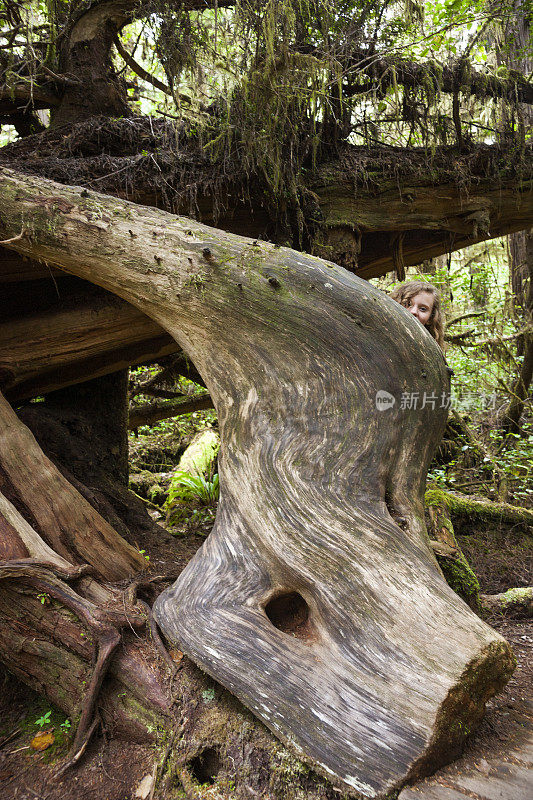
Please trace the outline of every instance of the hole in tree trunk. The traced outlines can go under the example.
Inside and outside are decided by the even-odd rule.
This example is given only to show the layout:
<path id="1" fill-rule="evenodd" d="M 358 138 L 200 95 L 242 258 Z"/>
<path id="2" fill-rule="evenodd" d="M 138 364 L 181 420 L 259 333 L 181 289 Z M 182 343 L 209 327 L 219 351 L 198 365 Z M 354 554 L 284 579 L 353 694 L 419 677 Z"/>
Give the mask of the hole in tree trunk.
<path id="1" fill-rule="evenodd" d="M 298 592 L 285 592 L 276 596 L 269 601 L 264 608 L 267 617 L 276 628 L 283 632 L 310 643 L 318 639 L 317 631 L 310 618 L 310 609 L 304 598 Z"/>
<path id="2" fill-rule="evenodd" d="M 201 784 L 213 784 L 221 768 L 219 752 L 215 748 L 211 747 L 204 750 L 190 762 L 191 772 L 196 781 Z"/>

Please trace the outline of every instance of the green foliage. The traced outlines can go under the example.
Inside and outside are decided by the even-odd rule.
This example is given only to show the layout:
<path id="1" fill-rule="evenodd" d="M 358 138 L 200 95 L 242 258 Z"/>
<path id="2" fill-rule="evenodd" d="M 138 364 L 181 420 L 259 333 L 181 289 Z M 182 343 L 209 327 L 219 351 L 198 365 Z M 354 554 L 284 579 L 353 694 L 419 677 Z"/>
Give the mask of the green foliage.
<path id="1" fill-rule="evenodd" d="M 201 475 L 193 475 L 182 472 L 178 472 L 173 475 L 169 490 L 167 504 L 167 508 L 171 508 L 174 503 L 178 500 L 193 500 L 205 505 L 208 505 L 217 501 L 219 494 L 219 476 L 216 472 L 211 479 Z"/>
<path id="2" fill-rule="evenodd" d="M 517 350 L 519 339 L 517 335 L 524 327 L 523 313 L 514 304 L 509 290 L 509 266 L 506 240 L 498 239 L 470 247 L 446 257 L 441 257 L 431 264 L 431 275 L 409 267 L 407 280 L 424 279 L 436 285 L 440 290 L 447 323 L 466 314 L 474 314 L 447 328 L 447 336 L 460 338 L 447 345 L 446 358 L 454 373 L 452 380 L 452 407 L 470 431 L 473 438 L 465 435 L 452 416 L 441 447 L 428 475 L 428 481 L 442 487 L 504 500 L 514 504 L 530 506 L 533 501 L 533 408 L 530 401 L 526 405 L 521 434 L 504 434 L 501 428 L 501 417 L 511 398 L 510 387 L 516 378 L 522 359 Z M 388 292 L 397 284 L 386 279 L 378 279 L 377 284 Z"/>
<path id="3" fill-rule="evenodd" d="M 424 146 L 430 160 L 437 145 L 457 143 L 450 95 L 443 92 L 444 76 L 452 72 L 459 91 L 461 124 L 465 141 L 514 141 L 520 146 L 508 148 L 510 161 L 521 165 L 521 148 L 526 136 L 513 92 L 501 84 L 516 78 L 487 47 L 489 39 L 503 54 L 510 37 L 512 0 L 428 0 L 403 0 L 399 2 L 334 0 L 238 0 L 231 7 L 193 8 L 167 0 L 156 0 L 148 6 L 139 3 L 133 23 L 121 31 L 121 42 L 141 71 L 113 51 L 114 66 L 134 92 L 128 99 L 137 114 L 163 113 L 176 120 L 177 150 L 194 150 L 191 172 L 184 180 L 192 205 L 196 199 L 195 158 L 212 161 L 211 191 L 225 175 L 230 182 L 233 174 L 262 182 L 262 192 L 278 225 L 277 237 L 304 248 L 313 239 L 319 216 L 302 179 L 303 171 L 313 169 L 318 157 L 325 158 L 346 142 L 365 145 Z M 50 85 L 50 71 L 61 72 L 58 49 L 81 6 L 57 0 L 35 0 L 7 5 L 17 12 L 18 35 L 4 51 L 10 60 L 0 78 L 6 89 L 25 83 Z M 0 11 L 0 36 L 7 40 L 14 21 Z M 502 94 L 510 110 L 502 114 Z M 476 92 L 472 92 L 475 71 Z"/>
<path id="4" fill-rule="evenodd" d="M 172 526 L 181 525 L 185 522 L 189 528 L 199 530 L 203 525 L 213 522 L 215 510 L 219 495 L 219 476 L 217 472 L 211 477 L 180 472 L 173 476 L 165 505 L 167 523 Z M 173 532 L 180 534 L 185 531 L 180 529 Z"/>
<path id="5" fill-rule="evenodd" d="M 144 113 L 170 112 L 180 126 L 180 147 L 188 141 L 200 147 L 201 158 L 213 161 L 215 183 L 219 164 L 224 173 L 247 174 L 262 182 L 262 190 L 280 226 L 279 236 L 302 248 L 313 234 L 314 214 L 309 212 L 301 171 L 313 168 L 318 156 L 325 157 L 342 143 L 425 146 L 430 157 L 437 145 L 457 142 L 450 95 L 442 92 L 445 70 L 454 71 L 454 81 L 460 88 L 461 122 L 466 139 L 492 143 L 498 135 L 519 138 L 515 113 L 502 114 L 501 101 L 493 98 L 495 84 L 509 79 L 486 46 L 487 36 L 502 49 L 508 36 L 510 0 L 490 4 L 485 0 L 443 0 L 363 3 L 350 1 L 272 0 L 259 4 L 253 0 L 238 0 L 233 7 L 190 11 L 167 0 L 156 0 L 151 15 L 123 32 L 123 40 L 143 68 L 170 87 L 168 95 L 147 82 L 139 105 Z M 390 61 L 386 69 L 372 69 L 381 57 Z M 477 70 L 476 94 L 472 94 L 472 69 Z M 139 78 L 127 67 L 126 75 L 137 84 Z"/>
<path id="6" fill-rule="evenodd" d="M 449 585 L 469 606 L 475 610 L 480 609 L 480 601 L 479 597 L 480 589 L 480 585 L 478 579 L 462 553 L 457 557 L 445 557 L 437 555 L 437 559 L 446 580 Z"/>
<path id="7" fill-rule="evenodd" d="M 213 701 L 215 697 L 215 689 L 212 687 L 210 687 L 202 691 L 202 697 L 203 701 L 207 704 Z"/>
<path id="8" fill-rule="evenodd" d="M 53 711 L 49 710 L 47 712 L 43 713 L 43 715 L 36 719 L 34 724 L 39 727 L 42 728 L 50 724 L 51 720 L 52 712 Z"/>

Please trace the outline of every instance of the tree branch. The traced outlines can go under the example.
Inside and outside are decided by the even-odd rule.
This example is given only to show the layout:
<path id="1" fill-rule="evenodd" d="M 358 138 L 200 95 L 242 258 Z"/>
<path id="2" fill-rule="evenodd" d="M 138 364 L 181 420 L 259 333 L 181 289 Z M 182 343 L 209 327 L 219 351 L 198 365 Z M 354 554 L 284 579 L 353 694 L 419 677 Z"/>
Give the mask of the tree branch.
<path id="1" fill-rule="evenodd" d="M 19 84 L 13 87 L 8 88 L 0 87 L 0 100 L 13 102 L 16 101 L 21 101 L 21 103 L 17 105 L 16 110 L 20 110 L 23 102 L 34 108 L 48 108 L 58 106 L 60 102 L 60 97 L 50 90 L 37 85 L 28 83 L 29 84 Z"/>
<path id="2" fill-rule="evenodd" d="M 467 61 L 459 60 L 453 64 L 441 66 L 434 61 L 420 63 L 392 56 L 380 58 L 372 56 L 367 51 L 358 51 L 353 54 L 349 75 L 369 75 L 384 89 L 393 85 L 393 77 L 392 68 L 394 68 L 396 83 L 413 88 L 420 88 L 427 84 L 428 78 L 434 82 L 436 90 L 446 93 L 454 93 L 462 90 L 480 98 L 488 97 L 499 98 L 531 104 L 533 100 L 533 86 L 528 79 L 516 72 L 510 71 L 508 78 L 501 78 L 495 75 L 482 74 L 475 71 Z M 352 90 L 356 95 L 362 89 L 354 82 Z"/>
<path id="3" fill-rule="evenodd" d="M 462 321 L 466 319 L 475 318 L 484 316 L 486 312 L 482 311 L 478 312 L 474 311 L 472 312 L 468 312 L 460 315 L 446 322 L 446 326 L 448 329 L 453 325 L 457 324 Z"/>
<path id="4" fill-rule="evenodd" d="M 125 62 L 132 70 L 136 74 L 142 79 L 161 91 L 168 95 L 173 96 L 172 90 L 154 76 L 147 72 L 142 66 L 138 64 L 128 51 L 124 48 L 117 34 L 114 38 L 113 43 L 119 54 Z M 190 99 L 185 95 L 180 95 L 180 99 Z"/>
<path id="5" fill-rule="evenodd" d="M 128 426 L 130 430 L 134 430 L 143 425 L 152 425 L 159 421 L 177 416 L 202 410 L 211 409 L 215 406 L 208 392 L 190 397 L 185 395 L 181 401 L 171 404 L 147 404 L 142 406 L 134 407 L 130 412 Z"/>

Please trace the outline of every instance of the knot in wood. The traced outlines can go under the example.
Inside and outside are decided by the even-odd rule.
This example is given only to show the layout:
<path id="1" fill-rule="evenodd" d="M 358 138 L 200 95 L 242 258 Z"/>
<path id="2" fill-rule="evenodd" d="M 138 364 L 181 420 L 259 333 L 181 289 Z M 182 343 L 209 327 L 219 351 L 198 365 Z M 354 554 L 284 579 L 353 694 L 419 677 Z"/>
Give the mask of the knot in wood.
<path id="1" fill-rule="evenodd" d="M 280 288 L 281 284 L 279 280 L 275 277 L 272 276 L 268 278 L 268 281 L 271 286 L 275 288 Z"/>

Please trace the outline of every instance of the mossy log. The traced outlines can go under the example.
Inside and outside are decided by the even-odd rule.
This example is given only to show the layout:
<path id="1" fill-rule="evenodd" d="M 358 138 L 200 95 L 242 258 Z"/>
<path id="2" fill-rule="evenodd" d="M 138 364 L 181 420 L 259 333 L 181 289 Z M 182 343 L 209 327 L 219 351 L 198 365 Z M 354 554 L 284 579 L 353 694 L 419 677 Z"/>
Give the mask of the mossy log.
<path id="1" fill-rule="evenodd" d="M 494 595 L 481 595 L 481 600 L 483 607 L 492 612 L 496 612 L 512 618 L 533 618 L 533 587 L 510 588 L 505 592 Z"/>
<path id="2" fill-rule="evenodd" d="M 168 488 L 172 476 L 172 472 L 158 473 L 154 473 L 147 470 L 142 470 L 129 476 L 129 486 L 138 496 L 152 501 L 156 504 L 161 505 L 164 501 L 168 492 Z"/>
<path id="3" fill-rule="evenodd" d="M 438 505 L 445 505 L 451 513 L 460 516 L 466 516 L 477 519 L 529 526 L 533 525 L 533 511 L 528 509 L 501 502 L 494 502 L 484 498 L 468 496 L 434 487 L 432 487 L 425 493 L 425 501 L 427 506 Z"/>
<path id="4" fill-rule="evenodd" d="M 173 335 L 203 375 L 219 416 L 222 446 L 219 461 L 221 496 L 214 531 L 172 588 L 158 598 L 153 613 L 166 636 L 245 703 L 280 738 L 314 768 L 353 793 L 379 799 L 455 756 L 481 717 L 486 700 L 509 678 L 514 664 L 509 645 L 475 615 L 446 584 L 437 566 L 425 531 L 423 499 L 425 473 L 445 425 L 446 411 L 434 402 L 412 410 L 375 401 L 381 391 L 394 398 L 406 390 L 437 398 L 450 389 L 442 351 L 412 316 L 373 287 L 332 264 L 276 246 L 235 236 L 150 208 L 1 170 L 0 198 L 4 203 L 1 233 L 14 250 L 37 257 L 106 288 L 139 307 Z"/>
<path id="5" fill-rule="evenodd" d="M 428 509 L 430 518 L 433 550 L 447 582 L 456 593 L 475 611 L 480 610 L 480 587 L 479 582 L 457 542 L 450 516 L 450 512 L 444 496 L 437 490 L 428 490 L 425 495 L 425 504 Z"/>
<path id="6" fill-rule="evenodd" d="M 175 470 L 176 473 L 187 473 L 193 475 L 202 475 L 207 473 L 211 468 L 214 462 L 220 447 L 220 439 L 217 432 L 211 428 L 207 428 L 199 432 L 193 439 L 182 455 Z"/>

